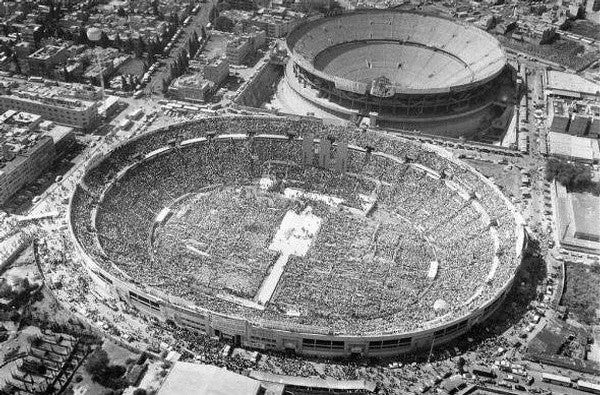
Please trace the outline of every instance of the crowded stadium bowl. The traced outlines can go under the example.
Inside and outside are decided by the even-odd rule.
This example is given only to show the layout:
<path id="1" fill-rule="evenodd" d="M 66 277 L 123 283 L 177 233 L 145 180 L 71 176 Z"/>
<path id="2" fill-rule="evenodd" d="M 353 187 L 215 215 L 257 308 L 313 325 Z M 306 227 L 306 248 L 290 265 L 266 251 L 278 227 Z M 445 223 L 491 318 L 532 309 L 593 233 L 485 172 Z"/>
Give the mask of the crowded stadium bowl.
<path id="1" fill-rule="evenodd" d="M 514 208 L 495 185 L 443 149 L 375 132 L 323 125 L 316 120 L 263 117 L 217 117 L 183 123 L 141 135 L 92 160 L 70 201 L 70 227 L 88 270 L 100 290 L 131 305 L 143 313 L 250 348 L 288 350 L 303 354 L 342 356 L 357 354 L 370 356 L 400 354 L 439 345 L 467 332 L 472 326 L 484 322 L 501 304 L 520 264 L 524 238 L 522 221 Z"/>
<path id="2" fill-rule="evenodd" d="M 501 102 L 506 95 L 507 87 L 512 85 L 506 57 L 498 41 L 491 35 L 477 28 L 439 17 L 420 13 L 389 10 L 362 10 L 329 17 L 309 20 L 299 25 L 287 36 L 286 43 L 290 58 L 286 70 L 286 81 L 299 96 L 320 108 L 343 117 L 367 116 L 387 127 L 424 130 L 452 136 L 465 135 L 485 118 L 490 116 L 489 108 L 496 102 Z"/>

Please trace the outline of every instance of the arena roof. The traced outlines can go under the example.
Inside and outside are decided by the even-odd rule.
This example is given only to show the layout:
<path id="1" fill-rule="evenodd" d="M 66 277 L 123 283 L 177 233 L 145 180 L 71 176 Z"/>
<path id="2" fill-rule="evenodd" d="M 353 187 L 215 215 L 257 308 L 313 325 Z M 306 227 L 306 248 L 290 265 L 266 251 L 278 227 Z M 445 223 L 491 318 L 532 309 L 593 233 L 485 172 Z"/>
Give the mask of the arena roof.
<path id="1" fill-rule="evenodd" d="M 445 92 L 479 85 L 497 76 L 506 66 L 506 57 L 498 41 L 491 35 L 475 27 L 459 24 L 451 20 L 425 14 L 387 10 L 363 10 L 330 17 L 310 20 L 298 26 L 287 38 L 287 44 L 294 62 L 318 77 L 332 81 L 341 89 L 363 94 L 371 89 L 371 81 L 384 76 L 390 83 L 396 93 L 411 94 L 423 94 Z"/>

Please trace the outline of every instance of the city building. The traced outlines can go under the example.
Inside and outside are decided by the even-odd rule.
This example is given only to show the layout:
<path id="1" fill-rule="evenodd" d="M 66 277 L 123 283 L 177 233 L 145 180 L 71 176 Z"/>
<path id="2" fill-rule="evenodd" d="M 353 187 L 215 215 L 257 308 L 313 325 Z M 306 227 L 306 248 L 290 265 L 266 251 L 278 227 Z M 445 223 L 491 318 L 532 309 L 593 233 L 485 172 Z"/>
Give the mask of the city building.
<path id="1" fill-rule="evenodd" d="M 297 0 L 295 4 L 300 9 L 310 9 L 314 8 L 325 9 L 329 9 L 333 6 L 334 2 L 333 0 Z"/>
<path id="2" fill-rule="evenodd" d="M 0 116 L 0 204 L 3 204 L 24 185 L 35 180 L 42 172 L 50 166 L 55 157 L 55 149 L 52 137 L 43 134 L 36 130 L 32 130 L 33 125 L 39 125 L 40 117 L 36 115 L 19 113 L 15 111 L 9 111 Z"/>
<path id="3" fill-rule="evenodd" d="M 588 0 L 586 4 L 585 17 L 586 19 L 596 23 L 600 23 L 600 0 Z"/>
<path id="4" fill-rule="evenodd" d="M 600 254 L 600 222 L 596 219 L 600 217 L 600 198 L 589 193 L 569 193 L 565 187 L 558 183 L 554 183 L 553 188 L 553 196 L 555 200 L 557 235 L 562 248 L 595 254 Z"/>
<path id="5" fill-rule="evenodd" d="M 252 44 L 251 40 L 247 37 L 237 37 L 227 43 L 226 50 L 226 56 L 229 63 L 235 65 L 239 65 L 243 63 L 246 58 L 252 50 Z"/>
<path id="6" fill-rule="evenodd" d="M 168 91 L 173 97 L 184 100 L 203 102 L 208 94 L 213 90 L 214 83 L 205 79 L 201 73 L 197 73 L 192 75 L 186 75 L 176 78 L 171 84 Z"/>
<path id="7" fill-rule="evenodd" d="M 38 114 L 43 118 L 52 121 L 85 130 L 95 126 L 98 119 L 98 106 L 96 102 L 96 90 L 77 86 L 62 87 L 54 86 L 47 86 L 39 84 L 28 83 L 18 86 L 4 84 L 0 89 L 0 111 L 12 110 L 23 111 Z"/>
<path id="8" fill-rule="evenodd" d="M 202 58 L 190 61 L 190 70 L 194 74 L 181 76 L 175 79 L 171 84 L 169 88 L 169 93 L 175 98 L 192 101 L 204 102 L 207 95 L 215 91 L 218 86 L 229 76 L 229 62 L 227 58 L 216 57 L 211 59 Z"/>
<path id="9" fill-rule="evenodd" d="M 74 128 L 62 125 L 58 125 L 51 121 L 43 120 L 39 125 L 39 131 L 53 140 L 56 156 L 59 157 L 64 154 L 68 153 L 68 151 L 76 142 L 75 137 Z"/>
<path id="10" fill-rule="evenodd" d="M 212 82 L 217 86 L 221 84 L 229 75 L 229 61 L 225 58 L 218 57 L 211 59 L 201 59 L 197 61 L 190 61 L 190 69 L 194 69 L 198 72 L 202 74 L 205 79 Z"/>
<path id="11" fill-rule="evenodd" d="M 546 92 L 548 96 L 575 99 L 600 99 L 600 85 L 575 74 L 551 70 L 547 71 L 547 81 Z"/>
<path id="12" fill-rule="evenodd" d="M 590 122 L 589 118 L 584 116 L 574 115 L 569 128 L 568 134 L 575 136 L 582 137 L 587 135 L 589 130 Z"/>
<path id="13" fill-rule="evenodd" d="M 17 30 L 22 40 L 27 42 L 34 43 L 42 28 L 42 26 L 38 24 L 13 24 L 12 27 Z"/>
<path id="14" fill-rule="evenodd" d="M 236 10 L 228 10 L 221 13 L 221 15 L 225 16 L 238 23 L 241 23 L 245 32 L 251 27 L 256 27 L 265 31 L 267 36 L 273 38 L 280 38 L 285 36 L 296 27 L 299 22 L 304 18 L 304 14 L 299 12 L 294 12 L 283 7 L 263 8 L 255 12 Z"/>
<path id="15" fill-rule="evenodd" d="M 215 394 L 228 394 L 253 395 L 264 394 L 265 390 L 261 385 L 260 381 L 247 377 L 213 365 L 208 365 L 177 361 L 174 365 L 158 392 L 158 395 L 172 395 L 185 394 L 192 395 Z M 283 385 L 280 390 L 279 394 L 283 394 Z M 274 391 L 269 394 L 278 395 Z"/>
<path id="16" fill-rule="evenodd" d="M 281 14 L 279 15 L 264 13 L 259 13 L 259 14 L 244 22 L 251 25 L 256 26 L 266 31 L 268 37 L 277 38 L 285 37 L 299 23 L 299 19 Z"/>
<path id="17" fill-rule="evenodd" d="M 66 61 L 69 56 L 69 52 L 67 51 L 66 47 L 62 46 L 47 45 L 28 56 L 29 74 L 41 76 L 52 76 L 52 72 L 55 66 Z"/>
<path id="18" fill-rule="evenodd" d="M 547 138 L 548 144 L 548 151 L 550 155 L 563 159 L 579 161 L 589 163 L 598 163 L 600 160 L 600 150 L 598 140 L 590 138 L 574 136 L 569 134 L 554 132 L 550 131 Z"/>

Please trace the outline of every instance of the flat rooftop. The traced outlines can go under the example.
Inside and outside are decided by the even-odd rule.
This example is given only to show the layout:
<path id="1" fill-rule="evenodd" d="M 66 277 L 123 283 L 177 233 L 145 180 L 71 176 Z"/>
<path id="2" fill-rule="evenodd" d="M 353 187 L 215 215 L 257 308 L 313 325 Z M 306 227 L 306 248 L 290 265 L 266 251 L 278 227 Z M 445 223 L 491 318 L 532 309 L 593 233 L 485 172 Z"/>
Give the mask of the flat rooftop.
<path id="1" fill-rule="evenodd" d="M 574 74 L 557 71 L 548 71 L 548 78 L 547 89 L 554 90 L 558 90 L 582 93 L 589 95 L 596 95 L 600 96 L 600 85 Z"/>
<path id="2" fill-rule="evenodd" d="M 258 394 L 261 387 L 260 382 L 245 376 L 234 373 L 226 369 L 211 365 L 197 364 L 177 361 L 164 382 L 157 395 L 229 395 L 233 394 L 240 395 L 254 395 Z"/>
<path id="3" fill-rule="evenodd" d="M 600 198 L 589 193 L 571 193 L 570 196 L 575 224 L 576 232 L 600 237 Z"/>
<path id="4" fill-rule="evenodd" d="M 588 161 L 600 160 L 600 150 L 598 140 L 584 137 L 574 136 L 562 133 L 550 132 L 548 133 L 549 153 L 553 155 L 578 159 Z"/>

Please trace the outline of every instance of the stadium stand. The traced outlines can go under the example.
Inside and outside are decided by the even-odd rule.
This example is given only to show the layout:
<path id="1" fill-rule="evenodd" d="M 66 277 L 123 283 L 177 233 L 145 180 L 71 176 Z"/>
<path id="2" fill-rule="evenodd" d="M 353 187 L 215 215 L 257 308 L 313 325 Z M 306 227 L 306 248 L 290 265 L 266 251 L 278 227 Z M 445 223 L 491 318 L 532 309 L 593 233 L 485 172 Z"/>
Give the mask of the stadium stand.
<path id="1" fill-rule="evenodd" d="M 145 134 L 119 146 L 88 168 L 71 201 L 71 228 L 79 244 L 91 259 L 89 266 L 107 286 L 119 287 L 123 299 L 160 317 L 174 300 L 187 301 L 202 308 L 214 330 L 219 327 L 216 315 L 246 320 L 257 328 L 328 334 L 377 336 L 443 328 L 433 336 L 441 341 L 468 330 L 469 323 L 451 324 L 473 313 L 490 315 L 509 287 L 520 261 L 520 225 L 516 214 L 501 193 L 473 170 L 410 141 L 344 127 L 327 126 L 310 119 L 255 117 L 211 118 L 179 124 Z M 291 256 L 270 302 L 260 309 L 239 301 L 252 299 L 280 253 L 266 248 L 285 211 L 301 211 L 308 203 L 323 224 L 307 256 Z M 303 166 L 302 137 L 349 142 L 347 166 L 343 174 L 318 167 L 318 155 L 314 155 L 313 162 Z M 323 202 L 285 199 L 282 194 L 260 192 L 255 181 L 269 176 L 279 188 L 289 187 L 343 199 L 345 210 L 333 209 Z M 378 206 L 367 214 L 355 215 L 364 208 L 365 197 L 375 198 Z M 381 352 L 386 353 L 420 345 L 415 341 Z M 348 348 L 337 349 L 329 341 L 326 352 L 350 352 Z M 433 279 L 428 274 L 433 261 L 438 269 Z M 316 350 L 308 343 L 299 348 Z"/>

